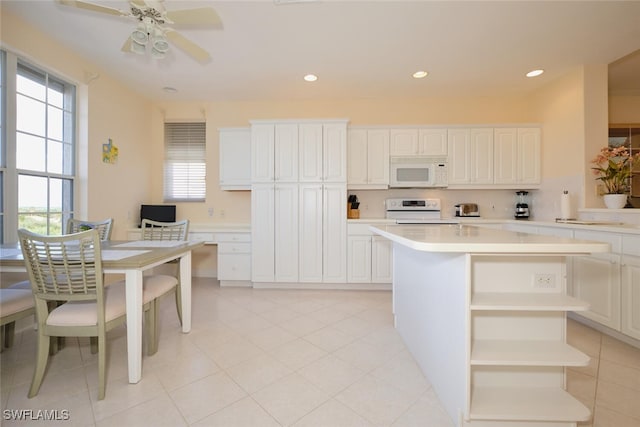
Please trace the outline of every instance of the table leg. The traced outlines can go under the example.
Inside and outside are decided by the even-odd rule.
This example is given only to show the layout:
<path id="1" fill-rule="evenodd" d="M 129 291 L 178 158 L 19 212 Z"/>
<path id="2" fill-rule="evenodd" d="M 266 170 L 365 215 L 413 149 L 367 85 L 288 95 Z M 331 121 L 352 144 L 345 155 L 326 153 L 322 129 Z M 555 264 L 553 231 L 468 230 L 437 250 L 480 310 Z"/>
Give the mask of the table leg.
<path id="1" fill-rule="evenodd" d="M 180 283 L 182 307 L 182 332 L 187 333 L 191 331 L 191 281 L 192 277 L 191 270 L 191 251 L 188 252 L 180 258 Z"/>
<path id="2" fill-rule="evenodd" d="M 139 270 L 128 270 L 125 275 L 126 283 L 126 314 L 127 336 L 127 345 L 128 365 L 129 383 L 137 383 L 141 380 L 142 360 L 142 333 L 143 297 L 142 293 L 143 289 L 143 272 Z"/>

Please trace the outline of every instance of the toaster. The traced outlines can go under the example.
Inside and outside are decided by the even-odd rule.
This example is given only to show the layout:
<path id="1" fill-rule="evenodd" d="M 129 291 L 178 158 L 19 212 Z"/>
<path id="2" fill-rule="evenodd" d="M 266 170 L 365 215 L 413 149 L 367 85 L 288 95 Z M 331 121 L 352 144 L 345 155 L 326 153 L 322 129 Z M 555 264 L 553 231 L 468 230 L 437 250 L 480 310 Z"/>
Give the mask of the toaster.
<path id="1" fill-rule="evenodd" d="M 463 203 L 455 205 L 455 217 L 478 217 L 480 216 L 477 204 L 473 203 Z"/>

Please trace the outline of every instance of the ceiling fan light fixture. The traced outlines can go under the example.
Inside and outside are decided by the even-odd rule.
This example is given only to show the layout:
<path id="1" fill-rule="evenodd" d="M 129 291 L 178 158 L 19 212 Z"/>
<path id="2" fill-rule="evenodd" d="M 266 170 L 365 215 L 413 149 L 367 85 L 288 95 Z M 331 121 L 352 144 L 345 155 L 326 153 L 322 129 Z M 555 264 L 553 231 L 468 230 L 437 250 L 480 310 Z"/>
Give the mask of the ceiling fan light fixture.
<path id="1" fill-rule="evenodd" d="M 155 46 L 151 49 L 151 56 L 155 59 L 163 59 L 165 56 L 165 52 L 167 51 L 163 51 L 157 50 Z"/>
<path id="2" fill-rule="evenodd" d="M 146 48 L 144 44 L 141 44 L 135 41 L 132 36 L 130 47 L 131 52 L 136 53 L 134 54 L 142 55 L 146 54 Z"/>
<path id="3" fill-rule="evenodd" d="M 132 32 L 131 37 L 134 42 L 139 44 L 141 45 L 145 45 L 148 43 L 149 39 L 149 35 L 146 28 L 144 24 L 141 23 L 136 29 Z"/>
<path id="4" fill-rule="evenodd" d="M 153 50 L 155 50 L 162 53 L 166 53 L 169 49 L 169 44 L 164 36 L 159 36 L 161 37 L 155 37 L 153 43 Z"/>

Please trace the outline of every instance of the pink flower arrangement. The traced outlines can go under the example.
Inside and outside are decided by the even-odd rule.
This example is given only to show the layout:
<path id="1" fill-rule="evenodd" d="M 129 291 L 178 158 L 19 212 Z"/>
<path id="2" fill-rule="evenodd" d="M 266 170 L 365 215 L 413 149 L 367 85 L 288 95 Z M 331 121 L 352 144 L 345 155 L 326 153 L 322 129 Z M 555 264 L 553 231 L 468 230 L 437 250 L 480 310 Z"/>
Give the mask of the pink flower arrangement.
<path id="1" fill-rule="evenodd" d="M 625 194 L 629 187 L 629 181 L 632 169 L 640 159 L 640 152 L 632 156 L 627 148 L 623 146 L 613 148 L 609 147 L 602 148 L 600 152 L 592 162 L 595 166 L 591 168 L 594 175 L 604 183 L 606 194 Z"/>

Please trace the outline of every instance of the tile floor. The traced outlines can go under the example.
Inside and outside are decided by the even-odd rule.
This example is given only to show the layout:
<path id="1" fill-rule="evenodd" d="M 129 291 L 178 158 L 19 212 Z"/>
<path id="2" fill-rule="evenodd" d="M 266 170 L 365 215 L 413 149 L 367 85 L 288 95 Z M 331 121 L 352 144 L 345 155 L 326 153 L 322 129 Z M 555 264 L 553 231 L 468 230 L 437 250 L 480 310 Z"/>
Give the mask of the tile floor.
<path id="1" fill-rule="evenodd" d="M 220 288 L 213 279 L 194 279 L 193 328 L 190 334 L 180 334 L 172 296 L 163 301 L 160 330 L 161 338 L 159 353 L 143 359 L 143 380 L 134 386 L 127 383 L 126 360 L 126 337 L 124 326 L 109 334 L 108 381 L 105 401 L 97 401 L 97 360 L 90 352 L 87 340 L 69 340 L 67 346 L 52 358 L 39 395 L 29 401 L 26 396 L 30 381 L 35 350 L 35 333 L 28 329 L 17 335 L 14 347 L 1 353 L 1 396 L 3 415 L 2 425 L 127 426 L 332 426 L 413 426 L 446 427 L 454 426 L 392 326 L 390 292 L 262 290 L 243 288 Z M 569 390 L 594 411 L 593 421 L 580 426 L 616 427 L 640 426 L 640 350 L 610 338 L 570 320 L 569 341 L 593 357 L 589 367 L 568 371 Z M 5 409 L 67 410 L 71 419 L 57 422 L 19 422 L 7 419 Z"/>

